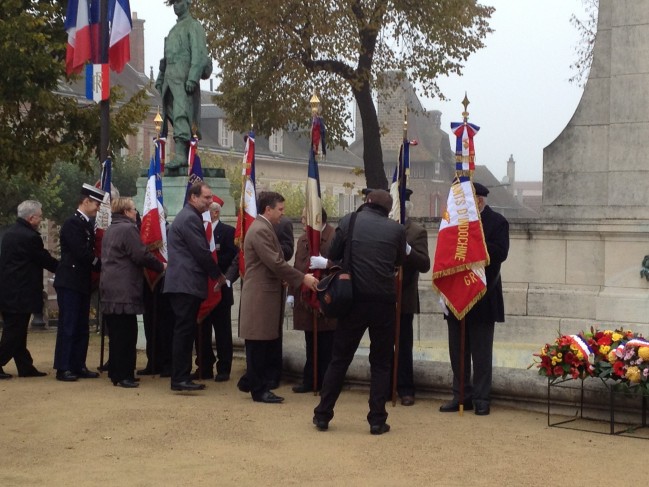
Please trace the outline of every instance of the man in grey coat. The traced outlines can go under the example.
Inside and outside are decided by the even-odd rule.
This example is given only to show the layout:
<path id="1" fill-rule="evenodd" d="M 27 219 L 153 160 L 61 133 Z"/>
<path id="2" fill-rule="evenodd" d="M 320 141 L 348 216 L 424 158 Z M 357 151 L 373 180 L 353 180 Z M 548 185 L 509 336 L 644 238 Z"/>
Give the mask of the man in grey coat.
<path id="1" fill-rule="evenodd" d="M 170 227 L 168 237 L 168 251 L 169 259 L 163 293 L 168 294 L 175 318 L 172 348 L 172 362 L 171 389 L 175 391 L 191 391 L 204 389 L 206 385 L 193 383 L 190 378 L 192 363 L 192 353 L 197 323 L 197 316 L 201 303 L 207 296 L 208 276 L 218 281 L 216 285 L 220 287 L 226 280 L 211 254 L 204 229 L 202 214 L 209 209 L 213 197 L 212 192 L 208 185 L 202 181 L 193 185 L 188 191 L 187 203 L 178 214 Z"/>

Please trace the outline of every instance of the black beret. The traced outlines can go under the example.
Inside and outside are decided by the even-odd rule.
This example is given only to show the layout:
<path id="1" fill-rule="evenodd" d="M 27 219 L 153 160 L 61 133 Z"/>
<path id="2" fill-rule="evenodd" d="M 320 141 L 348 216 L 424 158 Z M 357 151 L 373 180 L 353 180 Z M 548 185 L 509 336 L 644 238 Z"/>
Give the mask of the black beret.
<path id="1" fill-rule="evenodd" d="M 487 197 L 489 193 L 489 190 L 483 185 L 479 183 L 475 182 L 472 184 L 474 185 L 475 193 L 478 196 Z"/>

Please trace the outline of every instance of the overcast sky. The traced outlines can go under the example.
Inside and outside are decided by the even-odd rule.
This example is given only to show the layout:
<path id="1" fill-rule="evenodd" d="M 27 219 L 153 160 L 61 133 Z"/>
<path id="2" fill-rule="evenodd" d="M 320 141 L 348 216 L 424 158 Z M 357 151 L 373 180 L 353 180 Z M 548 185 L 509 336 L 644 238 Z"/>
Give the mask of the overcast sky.
<path id="1" fill-rule="evenodd" d="M 512 153 L 516 163 L 516 180 L 521 181 L 541 180 L 542 176 L 542 150 L 559 135 L 572 116 L 579 102 L 583 89 L 567 81 L 573 74 L 570 67 L 576 60 L 575 50 L 578 44 L 578 33 L 569 20 L 573 13 L 582 19 L 585 15 L 582 0 L 482 0 L 497 9 L 490 22 L 495 32 L 486 39 L 486 47 L 469 58 L 462 76 L 439 80 L 442 91 L 449 100 L 445 102 L 435 99 L 421 99 L 425 109 L 442 111 L 442 129 L 450 131 L 449 122 L 460 121 L 465 90 L 471 103 L 468 108 L 470 121 L 482 127 L 475 140 L 477 163 L 486 165 L 499 180 L 506 176 L 506 162 Z M 130 0 L 131 10 L 145 21 L 145 64 L 147 73 L 151 65 L 157 75 L 158 63 L 163 54 L 163 39 L 176 20 L 172 7 L 167 7 L 164 0 Z"/>

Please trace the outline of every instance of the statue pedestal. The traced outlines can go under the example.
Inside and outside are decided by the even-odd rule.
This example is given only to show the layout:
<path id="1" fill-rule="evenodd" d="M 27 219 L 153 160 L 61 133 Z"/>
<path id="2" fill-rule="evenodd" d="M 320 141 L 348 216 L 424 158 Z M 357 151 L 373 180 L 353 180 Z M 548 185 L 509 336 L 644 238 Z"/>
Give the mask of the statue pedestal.
<path id="1" fill-rule="evenodd" d="M 183 206 L 188 183 L 187 166 L 174 168 L 166 168 L 162 181 L 163 200 L 167 213 L 167 219 L 170 224 Z M 204 180 L 210 187 L 213 193 L 221 198 L 224 202 L 223 208 L 221 213 L 222 217 L 235 217 L 235 204 L 233 199 L 230 195 L 230 182 L 226 179 L 224 170 L 219 168 L 203 168 Z M 147 182 L 147 177 L 143 176 L 137 179 L 137 194 L 134 199 L 137 208 L 142 211 Z"/>

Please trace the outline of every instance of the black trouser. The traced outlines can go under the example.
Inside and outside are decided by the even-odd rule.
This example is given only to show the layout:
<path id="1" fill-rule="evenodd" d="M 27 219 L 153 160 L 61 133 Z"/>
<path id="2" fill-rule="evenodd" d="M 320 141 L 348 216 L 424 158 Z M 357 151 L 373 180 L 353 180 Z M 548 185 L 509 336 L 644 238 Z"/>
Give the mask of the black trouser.
<path id="1" fill-rule="evenodd" d="M 171 382 L 174 383 L 189 381 L 192 367 L 192 354 L 196 331 L 197 317 L 202 299 L 193 295 L 182 293 L 170 293 L 168 295 L 175 318 L 175 323 L 173 335 L 172 352 L 172 361 Z"/>
<path id="2" fill-rule="evenodd" d="M 168 295 L 161 293 L 162 280 L 156 286 L 153 292 L 145 282 L 144 298 L 145 310 L 143 317 L 144 330 L 146 339 L 146 348 L 147 364 L 146 368 L 156 373 L 166 372 L 170 373 L 171 369 L 172 346 L 174 322 L 174 314 L 170 304 Z"/>
<path id="3" fill-rule="evenodd" d="M 201 377 L 207 377 L 211 376 L 213 372 L 212 367 L 216 362 L 216 368 L 217 374 L 230 374 L 233 356 L 233 349 L 231 315 L 231 305 L 221 302 L 215 308 L 200 325 L 200 331 L 201 335 L 196 341 L 197 356 L 196 361 Z M 214 334 L 216 346 L 216 357 L 212 345 L 212 329 L 214 329 Z"/>
<path id="4" fill-rule="evenodd" d="M 59 316 L 54 361 L 54 368 L 61 372 L 66 371 L 79 372 L 86 367 L 86 359 L 89 340 L 89 326 L 90 294 L 86 294 L 70 289 L 60 287 L 56 289 L 59 309 Z"/>
<path id="5" fill-rule="evenodd" d="M 136 364 L 136 350 L 138 331 L 137 316 L 129 314 L 105 314 L 104 317 L 108 326 L 109 334 L 109 356 L 110 356 L 108 377 L 114 382 L 130 379 L 134 379 L 134 371 Z"/>
<path id="6" fill-rule="evenodd" d="M 399 397 L 410 396 L 415 396 L 413 372 L 413 321 L 414 315 L 411 313 L 403 313 L 400 318 L 399 343 L 397 378 L 397 390 Z"/>
<path id="7" fill-rule="evenodd" d="M 391 359 L 393 352 L 395 312 L 395 304 L 382 302 L 355 303 L 349 315 L 339 320 L 334 336 L 332 359 L 324 378 L 320 403 L 314 410 L 316 418 L 320 420 L 329 421 L 334 417 L 334 407 L 342 389 L 345 375 L 366 329 L 369 329 L 370 343 L 370 352 L 369 357 L 371 374 L 368 421 L 370 425 L 379 425 L 385 422 L 388 415 L 384 406 L 390 395 L 390 381 Z"/>
<path id="8" fill-rule="evenodd" d="M 320 390 L 324 381 L 324 377 L 332 357 L 334 334 L 334 330 L 319 331 L 317 335 L 317 358 L 318 368 L 317 389 Z M 306 355 L 306 359 L 303 371 L 303 384 L 309 388 L 313 388 L 313 345 L 314 333 L 311 331 L 305 331 Z"/>
<path id="9" fill-rule="evenodd" d="M 492 358 L 493 342 L 495 323 L 479 323 L 467 320 L 465 325 L 464 382 L 464 402 L 472 400 L 476 405 L 488 405 L 490 400 L 490 394 L 492 379 Z M 447 317 L 449 344 L 449 352 L 453 375 L 453 395 L 455 400 L 459 400 L 460 382 L 460 322 L 453 316 Z M 473 365 L 473 380 L 470 379 Z"/>
<path id="10" fill-rule="evenodd" d="M 281 379 L 283 366 L 283 349 L 282 351 L 283 344 L 282 327 L 280 327 L 279 336 L 276 340 L 271 340 L 268 346 L 268 370 L 266 374 L 270 381 L 273 382 L 279 383 Z"/>
<path id="11" fill-rule="evenodd" d="M 269 386 L 269 382 L 267 377 L 272 353 L 272 346 L 273 340 L 245 340 L 246 362 L 245 384 L 249 387 L 253 399 L 259 399 L 266 391 L 270 390 Z"/>
<path id="12" fill-rule="evenodd" d="M 3 311 L 2 314 L 4 323 L 3 327 L 2 336 L 0 340 L 0 367 L 4 367 L 13 357 L 19 375 L 24 375 L 34 370 L 33 361 L 32 357 L 26 346 L 29 321 L 32 313 L 14 313 Z"/>

